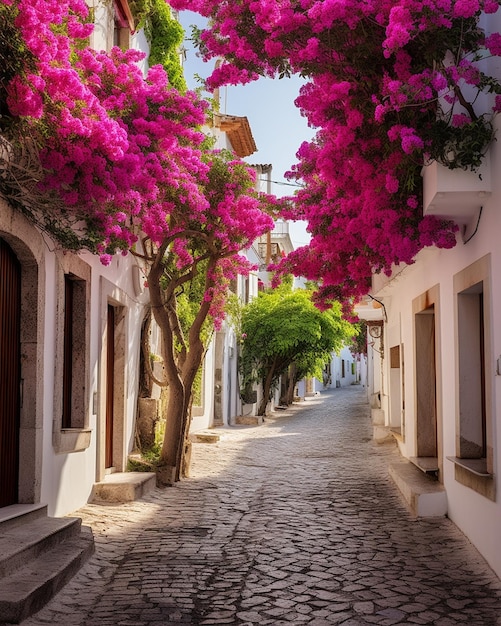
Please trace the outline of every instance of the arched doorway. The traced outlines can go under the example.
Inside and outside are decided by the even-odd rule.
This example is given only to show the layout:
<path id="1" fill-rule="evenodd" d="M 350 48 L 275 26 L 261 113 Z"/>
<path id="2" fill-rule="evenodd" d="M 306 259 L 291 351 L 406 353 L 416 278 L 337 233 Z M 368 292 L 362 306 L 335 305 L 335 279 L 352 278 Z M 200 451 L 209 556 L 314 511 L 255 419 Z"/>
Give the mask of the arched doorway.
<path id="1" fill-rule="evenodd" d="M 20 390 L 20 330 L 21 308 L 21 266 L 16 256 L 8 244 L 0 237 L 0 507 L 4 507 L 18 502 L 19 465 Z"/>

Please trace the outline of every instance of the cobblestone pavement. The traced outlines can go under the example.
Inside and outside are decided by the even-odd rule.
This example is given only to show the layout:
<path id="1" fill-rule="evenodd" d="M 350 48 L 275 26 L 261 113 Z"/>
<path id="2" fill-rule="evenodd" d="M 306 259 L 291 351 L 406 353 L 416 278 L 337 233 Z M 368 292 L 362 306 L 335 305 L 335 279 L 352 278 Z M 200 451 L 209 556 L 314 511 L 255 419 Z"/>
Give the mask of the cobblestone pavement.
<path id="1" fill-rule="evenodd" d="M 448 519 L 412 519 L 387 473 L 388 462 L 398 454 L 391 444 L 377 446 L 370 438 L 369 411 L 363 388 L 352 387 L 333 390 L 270 417 L 261 427 L 242 426 L 222 429 L 223 437 L 218 444 L 195 444 L 192 477 L 171 488 L 156 490 L 139 502 L 110 506 L 87 505 L 77 513 L 94 529 L 97 552 L 74 578 L 43 610 L 24 622 L 24 626 L 59 625 L 69 626 L 268 625 L 350 626 L 416 624 L 486 626 L 501 624 L 501 584 L 473 547 Z"/>

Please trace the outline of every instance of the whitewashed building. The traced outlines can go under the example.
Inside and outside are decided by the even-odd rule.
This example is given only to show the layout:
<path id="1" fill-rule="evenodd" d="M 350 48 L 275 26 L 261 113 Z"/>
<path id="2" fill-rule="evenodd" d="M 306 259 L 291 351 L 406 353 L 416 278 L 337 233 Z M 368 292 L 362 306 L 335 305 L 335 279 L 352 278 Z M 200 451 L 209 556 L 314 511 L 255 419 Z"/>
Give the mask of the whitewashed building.
<path id="1" fill-rule="evenodd" d="M 424 212 L 456 221 L 460 228 L 455 248 L 450 250 L 424 249 L 412 265 L 395 267 L 390 277 L 374 276 L 371 297 L 357 307 L 361 316 L 369 321 L 369 397 L 373 411 L 375 437 L 382 441 L 391 435 L 397 441 L 403 460 L 390 468 L 391 474 L 411 503 L 417 515 L 448 515 L 478 549 L 497 574 L 501 577 L 501 495 L 499 481 L 501 470 L 501 249 L 499 243 L 501 236 L 501 166 L 500 119 L 495 119 L 498 141 L 493 141 L 480 172 L 451 171 L 435 163 L 423 168 Z M 489 16 L 488 31 L 501 31 L 499 17 Z M 486 70 L 501 78 L 501 73 L 491 59 Z"/>
<path id="2" fill-rule="evenodd" d="M 25 536 L 15 532 L 12 539 L 12 552 L 25 553 L 24 536 L 38 547 L 29 553 L 36 563 L 28 563 L 31 557 L 13 558 L 7 569 L 14 589 L 18 580 L 27 580 L 22 567 L 27 564 L 56 592 L 92 550 L 92 535 L 81 531 L 78 518 L 55 519 L 78 509 L 96 496 L 110 475 L 125 476 L 128 455 L 134 445 L 134 430 L 137 400 L 141 324 L 146 300 L 135 258 L 116 256 L 108 267 L 101 265 L 98 255 L 65 253 L 5 200 L 0 200 L 0 404 L 0 525 L 3 537 L 24 524 Z M 126 0 L 107 4 L 94 2 L 96 29 L 90 40 L 94 48 L 108 50 L 117 43 L 146 50 L 146 40 L 142 33 L 132 34 L 133 22 Z M 49 597 L 42 582 L 29 577 L 34 585 L 22 587 L 24 593 L 2 598 L 0 621 L 16 622 L 39 608 Z M 131 499 L 134 495 L 125 483 L 120 489 L 122 499 Z M 154 486 L 154 475 L 148 475 L 147 483 Z M 61 536 L 56 547 L 50 536 Z"/>
<path id="3" fill-rule="evenodd" d="M 11 292 L 4 297 L 2 318 L 10 317 L 19 321 L 12 343 L 18 347 L 2 346 L 3 358 L 9 357 L 18 380 L 12 383 L 12 389 L 21 388 L 19 407 L 12 403 L 12 443 L 1 437 L 2 444 L 13 451 L 6 470 L 2 472 L 2 484 L 3 506 L 45 503 L 50 515 L 64 515 L 80 507 L 91 498 L 94 486 L 112 471 L 123 472 L 132 446 L 137 395 L 137 366 L 143 306 L 146 300 L 134 257 L 115 256 L 109 267 L 104 267 L 96 255 L 64 253 L 18 212 L 3 202 L 0 213 L 0 240 L 2 252 L 2 270 L 11 276 Z M 132 36 L 132 18 L 125 1 L 109 4 L 95 3 L 96 30 L 90 44 L 97 49 L 110 49 L 116 42 L 142 48 L 146 41 L 141 33 Z M 8 488 L 4 483 L 7 476 L 13 482 Z"/>

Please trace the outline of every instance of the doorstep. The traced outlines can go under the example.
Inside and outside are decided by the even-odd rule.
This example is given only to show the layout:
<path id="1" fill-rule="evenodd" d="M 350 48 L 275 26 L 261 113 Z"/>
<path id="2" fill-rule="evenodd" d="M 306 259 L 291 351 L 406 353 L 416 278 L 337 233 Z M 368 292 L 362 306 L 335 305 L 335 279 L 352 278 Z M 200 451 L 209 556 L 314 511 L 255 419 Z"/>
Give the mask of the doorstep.
<path id="1" fill-rule="evenodd" d="M 151 491 L 156 487 L 156 474 L 153 472 L 117 472 L 106 475 L 103 481 L 94 484 L 90 502 L 98 503 L 102 502 L 115 503 L 121 503 L 133 501 L 139 499 Z"/>
<path id="2" fill-rule="evenodd" d="M 47 516 L 45 505 L 11 505 L 2 512 L 2 519 L 0 523 L 0 624 L 21 623 L 31 615 L 39 610 L 58 592 L 81 567 L 94 551 L 94 540 L 91 528 L 81 527 L 81 519 L 72 517 L 52 518 Z"/>
<path id="3" fill-rule="evenodd" d="M 235 419 L 235 425 L 243 425 L 258 426 L 263 424 L 264 420 L 263 416 L 237 416 L 233 419 Z"/>
<path id="4" fill-rule="evenodd" d="M 426 474 L 409 461 L 404 460 L 389 465 L 389 474 L 399 489 L 410 508 L 412 514 L 418 517 L 438 517 L 447 515 L 447 497 L 445 489 L 437 480 Z"/>
<path id="5" fill-rule="evenodd" d="M 198 443 L 210 443 L 208 444 L 218 443 L 221 439 L 221 434 L 213 432 L 209 431 L 201 431 L 189 434 L 189 438 L 191 442 Z"/>

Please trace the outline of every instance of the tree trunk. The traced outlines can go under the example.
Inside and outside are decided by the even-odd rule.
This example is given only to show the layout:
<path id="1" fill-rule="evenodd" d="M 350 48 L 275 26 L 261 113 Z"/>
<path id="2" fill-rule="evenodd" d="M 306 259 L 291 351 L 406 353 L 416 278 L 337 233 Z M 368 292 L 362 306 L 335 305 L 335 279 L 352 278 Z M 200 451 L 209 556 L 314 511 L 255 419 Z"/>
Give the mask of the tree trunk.
<path id="1" fill-rule="evenodd" d="M 182 427 L 180 440 L 182 445 L 178 451 L 177 468 L 176 480 L 189 475 L 190 464 L 191 460 L 191 445 L 189 441 L 189 432 L 191 412 L 190 410 L 194 380 L 203 360 L 205 350 L 202 341 L 198 338 L 192 337 L 192 342 L 187 353 L 182 375 L 185 390 L 186 412 Z"/>
<path id="2" fill-rule="evenodd" d="M 148 277 L 152 310 L 162 336 L 163 357 L 169 392 L 166 416 L 166 428 L 157 471 L 157 484 L 162 485 L 171 485 L 180 479 L 185 464 L 189 462 L 186 445 L 189 429 L 189 409 L 194 379 L 203 359 L 204 347 L 200 337 L 201 329 L 210 309 L 210 301 L 203 300 L 189 332 L 189 339 L 184 348 L 182 358 L 178 358 L 175 348 L 175 337 L 179 338 L 180 321 L 177 315 L 175 296 L 175 282 L 171 281 L 167 290 L 162 290 L 163 268 L 163 257 L 167 247 L 165 243 L 159 249 L 150 270 Z M 207 276 L 210 277 L 217 261 L 211 259 L 207 271 Z M 211 285 L 211 278 L 207 278 L 205 286 L 207 291 Z"/>
<path id="3" fill-rule="evenodd" d="M 181 434 L 183 431 L 183 425 L 186 418 L 185 396 L 184 387 L 179 379 L 177 385 L 169 384 L 169 395 L 165 418 L 165 432 L 161 450 L 157 475 L 157 482 L 162 486 L 172 485 L 175 481 L 179 480 L 179 465 L 178 460 L 183 441 Z"/>
<path id="4" fill-rule="evenodd" d="M 263 381 L 263 397 L 259 406 L 258 411 L 258 415 L 261 416 L 265 415 L 268 404 L 271 398 L 271 391 L 276 369 L 276 358 L 275 358 L 267 373 L 266 377 Z"/>
<path id="5" fill-rule="evenodd" d="M 266 396 L 263 396 L 263 397 L 259 405 L 257 415 L 260 416 L 264 416 L 266 413 L 266 409 L 269 401 Z"/>
<path id="6" fill-rule="evenodd" d="M 296 382 L 296 368 L 295 364 L 291 364 L 289 368 L 288 375 L 287 400 L 288 405 L 292 404 L 294 400 L 294 390 Z"/>
<path id="7" fill-rule="evenodd" d="M 168 312 L 163 301 L 161 282 L 163 273 L 162 260 L 165 249 L 160 248 L 148 276 L 148 281 L 153 314 L 161 332 L 162 342 L 162 352 L 169 391 L 165 420 L 165 432 L 157 472 L 157 483 L 161 486 L 172 485 L 178 478 L 180 454 L 179 450 L 183 443 L 181 437 L 187 409 L 185 388 L 177 367 L 174 346 L 174 339 Z"/>

